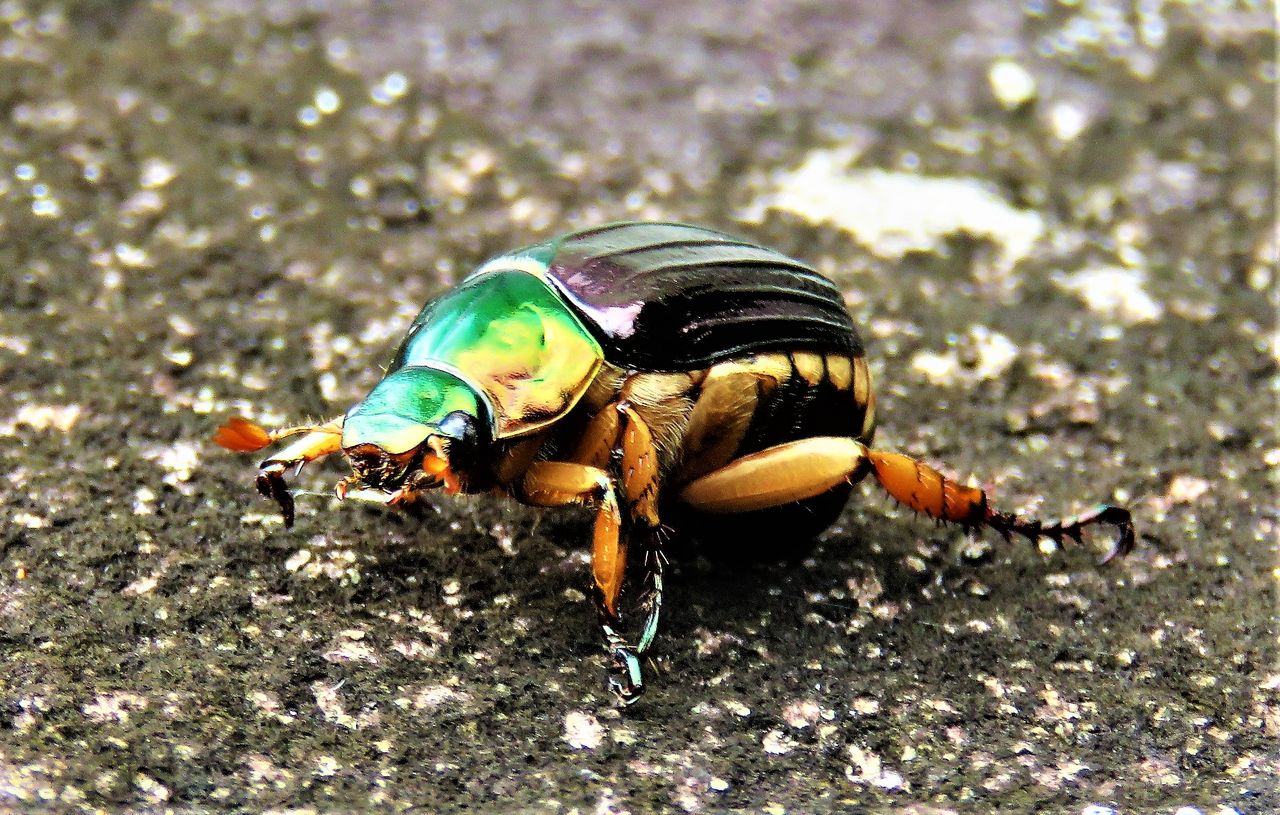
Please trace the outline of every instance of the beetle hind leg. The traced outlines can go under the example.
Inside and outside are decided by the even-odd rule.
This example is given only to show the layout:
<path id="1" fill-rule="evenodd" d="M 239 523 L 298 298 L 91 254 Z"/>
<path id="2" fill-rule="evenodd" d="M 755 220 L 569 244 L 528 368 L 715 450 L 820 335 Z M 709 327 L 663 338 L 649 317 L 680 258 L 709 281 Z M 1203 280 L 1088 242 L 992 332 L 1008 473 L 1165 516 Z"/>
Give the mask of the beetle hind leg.
<path id="1" fill-rule="evenodd" d="M 1102 563 L 1129 552 L 1136 542 L 1130 511 L 1120 507 L 1104 505 L 1091 512 L 1065 520 L 1038 520 L 991 508 L 984 490 L 958 484 L 927 465 L 900 454 L 870 450 L 854 439 L 839 437 L 814 437 L 778 445 L 738 459 L 685 485 L 679 497 L 693 508 L 712 513 L 748 512 L 806 499 L 823 493 L 845 480 L 854 482 L 870 472 L 889 494 L 903 504 L 938 521 L 953 523 L 972 529 L 989 527 L 1007 538 L 1016 533 L 1033 540 L 1044 536 L 1061 543 L 1068 539 L 1080 542 L 1083 529 L 1099 523 L 1116 527 L 1118 535 Z"/>
<path id="2" fill-rule="evenodd" d="M 1105 564 L 1115 558 L 1125 556 L 1134 548 L 1136 540 L 1135 530 L 1130 511 L 1122 507 L 1111 505 L 1100 505 L 1092 511 L 1065 519 L 1055 519 L 1044 521 L 1032 518 L 1026 518 L 988 508 L 985 523 L 1008 539 L 1013 532 L 1034 541 L 1039 537 L 1048 537 L 1061 545 L 1067 538 L 1082 545 L 1082 529 L 1097 524 L 1113 526 L 1117 532 L 1115 539 L 1106 554 L 1099 560 L 1099 564 Z"/>
<path id="3" fill-rule="evenodd" d="M 956 523 L 970 529 L 989 527 L 1008 539 L 1015 533 L 1032 540 L 1046 536 L 1061 545 L 1068 539 L 1082 543 L 1082 530 L 1097 523 L 1116 527 L 1117 536 L 1101 563 L 1105 563 L 1132 550 L 1135 543 L 1135 533 L 1130 512 L 1122 507 L 1103 505 L 1088 513 L 1064 520 L 1041 520 L 1001 511 L 990 506 L 986 493 L 981 489 L 961 485 L 945 477 L 935 469 L 904 455 L 879 451 L 868 451 L 869 459 L 877 480 L 888 493 L 904 505 L 940 521 Z"/>
<path id="4" fill-rule="evenodd" d="M 771 508 L 819 496 L 846 482 L 857 481 L 866 473 L 869 463 L 867 447 L 854 439 L 843 437 L 812 437 L 774 446 L 739 458 L 719 469 L 691 481 L 681 489 L 680 499 L 694 509 L 713 514 L 733 514 Z"/>

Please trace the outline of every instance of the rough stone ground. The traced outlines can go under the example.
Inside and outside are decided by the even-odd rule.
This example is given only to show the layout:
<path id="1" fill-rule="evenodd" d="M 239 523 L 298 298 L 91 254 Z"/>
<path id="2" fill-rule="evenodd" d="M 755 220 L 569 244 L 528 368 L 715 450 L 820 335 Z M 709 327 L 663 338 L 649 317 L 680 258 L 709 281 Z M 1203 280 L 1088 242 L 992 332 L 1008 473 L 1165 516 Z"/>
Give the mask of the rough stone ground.
<path id="1" fill-rule="evenodd" d="M 0 24 L 0 806 L 18 811 L 393 810 L 514 812 L 791 811 L 1275 812 L 1280 809 L 1280 671 L 1277 667 L 1274 91 L 1272 8 L 1226 2 L 709 3 L 247 2 L 3 2 Z M 844 287 L 876 361 L 883 445 L 903 448 L 991 484 L 1009 507 L 1072 513 L 1102 499 L 1130 503 L 1143 533 L 1133 556 L 1100 570 L 1086 551 L 1045 552 L 923 524 L 868 490 L 808 554 L 785 539 L 755 565 L 679 552 L 649 696 L 623 713 L 607 695 L 588 601 L 583 515 L 531 512 L 486 498 L 445 502 L 422 521 L 305 495 L 291 532 L 252 491 L 253 461 L 210 448 L 208 434 L 232 412 L 270 423 L 340 412 L 368 388 L 419 304 L 490 254 L 572 227 L 626 217 L 680 218 L 744 232 L 817 264 Z M 300 488 L 327 493 L 338 467 L 304 474 Z"/>

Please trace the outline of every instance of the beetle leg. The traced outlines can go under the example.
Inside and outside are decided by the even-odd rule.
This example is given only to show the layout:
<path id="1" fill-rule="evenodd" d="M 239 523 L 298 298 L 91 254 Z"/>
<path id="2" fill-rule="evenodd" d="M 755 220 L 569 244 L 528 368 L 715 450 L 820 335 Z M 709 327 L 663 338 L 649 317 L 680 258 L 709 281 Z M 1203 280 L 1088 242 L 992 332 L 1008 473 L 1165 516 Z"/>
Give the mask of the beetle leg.
<path id="1" fill-rule="evenodd" d="M 643 691 L 643 681 L 637 654 L 615 627 L 618 623 L 617 602 L 624 579 L 626 562 L 626 545 L 620 534 L 622 518 L 614 482 L 602 468 L 575 463 L 542 461 L 532 464 L 514 491 L 517 499 L 532 506 L 555 507 L 573 504 L 593 504 L 596 508 L 592 555 L 593 593 L 601 628 L 612 660 L 609 673 L 610 687 L 626 705 L 634 702 Z"/>
<path id="2" fill-rule="evenodd" d="M 657 633 L 663 597 L 663 569 L 666 561 L 662 551 L 662 530 L 657 509 L 659 486 L 658 457 L 652 434 L 647 424 L 625 398 L 597 412 L 585 430 L 572 460 L 589 466 L 604 467 L 615 461 L 619 472 L 621 496 L 628 520 L 633 524 L 631 535 L 643 538 L 647 588 L 644 603 L 646 614 L 636 651 L 641 654 L 648 649 Z"/>
<path id="3" fill-rule="evenodd" d="M 637 653 L 642 653 L 648 649 L 657 633 L 663 597 L 663 568 L 666 560 L 662 550 L 662 530 L 657 510 L 659 486 L 658 457 L 650 430 L 641 417 L 624 401 L 615 406 L 619 421 L 618 443 L 622 488 L 629 518 L 637 528 L 636 533 L 644 535 L 646 576 L 649 586 L 645 601 L 646 615 L 637 646 Z"/>
<path id="4" fill-rule="evenodd" d="M 778 445 L 740 458 L 687 484 L 681 489 L 680 499 L 692 507 L 705 512 L 730 514 L 764 509 L 802 500 L 825 493 L 842 482 L 858 480 L 870 466 L 866 447 L 852 438 L 838 437 L 812 437 Z"/>
<path id="5" fill-rule="evenodd" d="M 657 633 L 664 595 L 664 575 L 666 563 L 666 557 L 662 548 L 663 538 L 667 531 L 667 527 L 660 527 L 652 531 L 646 544 L 645 563 L 647 578 L 649 583 L 644 604 L 647 610 L 645 620 L 636 649 L 637 653 L 644 653 L 651 645 Z"/>
<path id="6" fill-rule="evenodd" d="M 301 436 L 276 454 L 262 461 L 256 479 L 257 489 L 262 495 L 275 501 L 280 507 L 286 528 L 292 526 L 295 514 L 292 494 L 288 490 L 284 475 L 289 469 L 300 468 L 309 462 L 341 451 L 342 417 L 337 418 L 321 425 L 307 425 L 269 431 L 254 423 L 240 417 L 232 417 L 214 434 L 213 441 L 224 448 L 240 452 L 252 452 L 287 437 Z"/>
<path id="7" fill-rule="evenodd" d="M 1080 542 L 1083 528 L 1096 524 L 1115 526 L 1118 534 L 1111 548 L 1100 562 L 1105 563 L 1132 550 L 1135 542 L 1135 532 L 1129 511 L 1121 507 L 1103 505 L 1088 513 L 1069 519 L 1044 521 L 1001 511 L 990 506 L 986 493 L 981 489 L 959 485 L 928 466 L 901 454 L 869 450 L 869 458 L 877 479 L 883 488 L 899 501 L 938 520 L 957 523 L 971 529 L 985 526 L 994 529 L 1008 540 L 1015 533 L 1034 541 L 1043 535 L 1062 545 L 1068 539 Z"/>
<path id="8" fill-rule="evenodd" d="M 619 535 L 622 519 L 613 482 L 603 469 L 573 463 L 541 461 L 531 465 L 518 487 L 517 498 L 530 506 L 555 507 L 573 504 L 595 505 L 596 515 L 593 537 L 592 573 L 600 604 L 610 618 L 616 618 L 616 606 L 625 568 L 625 547 Z"/>
<path id="9" fill-rule="evenodd" d="M 767 508 L 819 495 L 846 479 L 854 482 L 870 471 L 885 490 L 903 504 L 936 520 L 960 524 L 967 528 L 990 527 L 1007 538 L 1016 533 L 1033 540 L 1044 535 L 1062 544 L 1067 538 L 1079 542 L 1083 528 L 1096 524 L 1108 524 L 1119 530 L 1116 541 L 1101 563 L 1129 552 L 1134 546 L 1134 530 L 1130 514 L 1125 508 L 1104 505 L 1087 514 L 1070 519 L 1044 521 L 995 510 L 982 489 L 964 486 L 942 476 L 938 471 L 904 455 L 870 450 L 852 438 L 816 437 L 779 445 L 741 458 L 684 486 L 679 497 L 694 508 L 711 513 L 735 513 Z"/>
<path id="10" fill-rule="evenodd" d="M 663 582 L 660 525 L 657 509 L 658 485 L 658 458 L 651 433 L 647 425 L 625 399 L 609 405 L 593 416 L 569 462 L 538 462 L 530 467 L 523 482 L 521 499 L 534 505 L 553 506 L 593 499 L 601 505 L 594 534 L 592 564 L 595 601 L 602 632 L 613 659 L 609 684 L 626 704 L 637 699 L 643 688 L 638 655 L 649 648 L 657 632 L 663 596 Z M 633 526 L 630 535 L 644 535 L 649 591 L 645 601 L 646 615 L 637 646 L 633 649 L 619 630 L 618 600 L 624 583 L 627 546 L 619 528 L 625 512 L 625 516 Z M 606 468 L 616 467 L 617 483 L 609 478 Z"/>
<path id="11" fill-rule="evenodd" d="M 259 469 L 255 482 L 257 490 L 262 496 L 275 501 L 280 509 L 284 524 L 286 529 L 292 527 L 295 519 L 295 503 L 292 495 L 288 490 L 284 475 L 285 468 L 283 464 L 276 463 L 270 464 L 265 463 Z"/>
<path id="12" fill-rule="evenodd" d="M 567 460 L 583 465 L 603 469 L 608 467 L 618 443 L 619 427 L 622 416 L 618 403 L 613 403 L 598 411 L 583 430 L 578 444 Z"/>
<path id="13" fill-rule="evenodd" d="M 619 447 L 621 455 L 621 466 L 622 486 L 630 517 L 649 529 L 657 529 L 660 525 L 657 510 L 657 500 L 659 484 L 658 457 L 649 427 L 626 402 L 617 405 L 617 412 L 620 417 Z"/>
<path id="14" fill-rule="evenodd" d="M 776 389 L 778 381 L 785 375 L 780 367 L 757 372 L 732 363 L 724 363 L 713 368 L 701 386 L 699 395 L 694 404 L 681 445 L 684 452 L 680 470 L 685 477 L 698 478 L 730 463 L 746 435 L 762 397 Z"/>

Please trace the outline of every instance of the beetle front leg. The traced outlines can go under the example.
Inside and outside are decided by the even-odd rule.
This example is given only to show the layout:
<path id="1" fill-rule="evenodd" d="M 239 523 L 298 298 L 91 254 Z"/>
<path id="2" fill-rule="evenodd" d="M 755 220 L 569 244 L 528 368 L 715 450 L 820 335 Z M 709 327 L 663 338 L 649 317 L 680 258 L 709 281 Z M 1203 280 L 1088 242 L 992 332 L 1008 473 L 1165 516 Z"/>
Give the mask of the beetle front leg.
<path id="1" fill-rule="evenodd" d="M 253 452 L 288 437 L 301 436 L 274 455 L 261 461 L 255 483 L 260 494 L 275 501 L 280 507 L 286 528 L 292 527 L 295 516 L 293 495 L 287 489 L 285 474 L 290 469 L 300 470 L 307 463 L 341 451 L 342 417 L 337 418 L 321 425 L 298 426 L 269 431 L 254 423 L 240 417 L 232 417 L 214 434 L 213 441 L 226 449 L 241 452 Z"/>
<path id="2" fill-rule="evenodd" d="M 634 702 L 643 691 L 643 681 L 637 653 L 618 632 L 617 602 L 624 581 L 626 561 L 626 547 L 621 535 L 622 516 L 614 483 L 605 471 L 600 468 L 573 463 L 543 461 L 532 464 L 514 492 L 516 498 L 531 506 L 554 507 L 576 504 L 594 505 L 596 509 L 592 553 L 593 595 L 602 631 L 613 661 L 609 673 L 610 687 L 626 705 Z"/>

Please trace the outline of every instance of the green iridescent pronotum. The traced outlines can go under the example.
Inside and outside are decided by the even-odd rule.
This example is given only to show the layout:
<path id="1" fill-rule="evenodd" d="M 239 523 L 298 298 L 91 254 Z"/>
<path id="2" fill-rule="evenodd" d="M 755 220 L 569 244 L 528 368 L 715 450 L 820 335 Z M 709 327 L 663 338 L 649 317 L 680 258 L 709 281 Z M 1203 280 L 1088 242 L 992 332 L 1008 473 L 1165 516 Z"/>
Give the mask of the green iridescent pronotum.
<path id="1" fill-rule="evenodd" d="M 561 417 L 582 396 L 603 361 L 602 349 L 582 322 L 542 278 L 524 271 L 504 270 L 473 276 L 422 310 L 396 352 L 386 376 L 363 401 L 346 413 L 341 443 L 345 449 L 369 442 L 391 453 L 402 453 L 418 445 L 448 414 L 460 410 L 489 422 L 488 433 L 498 439 L 531 433 Z"/>
<path id="2" fill-rule="evenodd" d="M 1133 547 L 1134 533 L 1128 510 L 1107 505 L 1071 520 L 1043 522 L 994 509 L 983 490 L 960 485 L 908 456 L 873 449 L 875 402 L 863 347 L 837 287 L 802 262 L 721 232 L 674 223 L 616 223 L 572 233 L 492 259 L 422 310 L 392 358 L 385 376 L 361 402 L 330 422 L 268 431 L 244 419 L 230 418 L 214 441 L 231 450 L 254 451 L 285 438 L 297 437 L 260 465 L 256 486 L 280 504 L 289 525 L 295 510 L 283 473 L 329 454 L 343 453 L 353 472 L 337 484 L 337 494 L 403 507 L 439 488 L 449 493 L 495 492 L 538 507 L 586 504 L 596 512 L 591 546 L 593 598 L 610 661 L 609 684 L 626 704 L 644 689 L 639 658 L 654 642 L 664 590 L 664 542 L 673 529 L 699 529 L 703 535 L 760 536 L 783 548 L 815 534 L 839 516 L 856 482 L 869 475 L 899 501 L 938 520 L 1032 538 L 1079 539 L 1082 528 L 1099 523 L 1116 525 L 1119 535 L 1106 560 Z M 646 564 L 638 604 L 642 620 L 632 637 L 624 630 L 620 603 L 631 557 Z"/>

